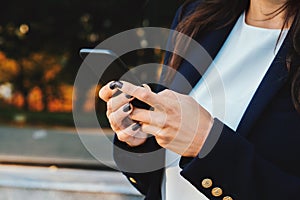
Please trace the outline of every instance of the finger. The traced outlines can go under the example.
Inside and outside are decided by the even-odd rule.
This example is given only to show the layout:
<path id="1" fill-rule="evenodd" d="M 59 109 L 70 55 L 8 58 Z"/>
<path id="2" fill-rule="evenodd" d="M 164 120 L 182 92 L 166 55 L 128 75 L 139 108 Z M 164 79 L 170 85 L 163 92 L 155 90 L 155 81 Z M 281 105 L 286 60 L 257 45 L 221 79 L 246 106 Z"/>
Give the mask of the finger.
<path id="1" fill-rule="evenodd" d="M 157 143 L 161 146 L 165 148 L 168 148 L 172 143 L 174 146 L 174 137 L 166 132 L 165 129 L 155 126 L 147 124 L 142 124 L 141 130 L 146 133 L 153 135 L 156 139 Z M 176 150 L 178 147 L 179 146 L 176 146 Z M 175 150 L 174 152 L 176 152 Z"/>
<path id="2" fill-rule="evenodd" d="M 138 146 L 142 144 L 146 141 L 146 138 L 134 137 L 132 137 L 130 141 L 126 142 L 129 146 L 133 147 Z"/>
<path id="3" fill-rule="evenodd" d="M 144 123 L 141 126 L 141 131 L 152 135 L 156 137 L 161 135 L 162 133 L 163 135 L 163 128 L 148 124 Z"/>
<path id="4" fill-rule="evenodd" d="M 149 90 L 147 91 L 152 91 L 150 87 L 146 84 L 142 84 L 143 87 L 147 89 Z"/>
<path id="5" fill-rule="evenodd" d="M 99 92 L 99 97 L 106 102 L 119 90 L 116 88 L 112 88 L 111 85 L 115 82 L 113 81 L 110 82 L 102 87 Z"/>
<path id="6" fill-rule="evenodd" d="M 110 124 L 114 131 L 115 131 L 119 130 L 128 126 L 128 121 L 127 123 L 125 119 L 129 116 L 129 115 L 132 111 L 132 105 L 128 104 L 126 104 L 122 107 L 121 107 L 117 110 L 116 111 L 111 113 L 108 115 L 107 116 L 109 120 Z"/>
<path id="7" fill-rule="evenodd" d="M 164 107 L 160 109 L 163 110 L 167 111 L 165 110 L 170 109 L 172 110 L 178 106 L 178 102 L 179 103 L 181 98 L 180 97 L 181 94 L 178 93 L 174 91 L 167 89 L 166 89 L 162 91 L 157 94 L 160 97 L 158 98 L 163 98 L 167 103 L 168 104 L 164 104 Z M 159 107 L 158 108 L 159 110 Z"/>
<path id="8" fill-rule="evenodd" d="M 162 96 L 172 98 L 176 98 L 176 94 L 180 94 L 176 92 L 168 89 L 166 89 L 158 93 L 159 96 Z"/>
<path id="9" fill-rule="evenodd" d="M 117 136 L 119 140 L 125 142 L 129 145 L 132 146 L 136 146 L 141 144 L 144 143 L 148 136 L 147 134 L 139 130 L 141 125 L 139 123 L 135 123 L 133 124 L 127 128 L 122 130 L 117 133 Z"/>
<path id="10" fill-rule="evenodd" d="M 124 104 L 128 104 L 132 99 L 133 98 L 129 95 L 123 93 L 115 97 L 110 98 L 107 102 L 107 115 L 110 115 L 110 113 L 114 112 L 120 108 L 121 107 L 126 105 Z"/>
<path id="11" fill-rule="evenodd" d="M 156 111 L 152 111 L 144 109 L 134 108 L 129 117 L 133 120 L 135 121 L 139 121 L 139 122 L 148 124 L 163 128 L 166 124 L 167 116 L 165 112 Z"/>
<path id="12" fill-rule="evenodd" d="M 163 98 L 161 97 L 159 98 L 157 94 L 153 93 L 148 87 L 144 88 L 146 87 L 137 86 L 127 82 L 123 81 L 122 82 L 122 87 L 118 89 L 120 90 L 124 93 L 128 94 L 148 104 L 153 107 L 154 107 L 159 104 L 160 104 Z"/>

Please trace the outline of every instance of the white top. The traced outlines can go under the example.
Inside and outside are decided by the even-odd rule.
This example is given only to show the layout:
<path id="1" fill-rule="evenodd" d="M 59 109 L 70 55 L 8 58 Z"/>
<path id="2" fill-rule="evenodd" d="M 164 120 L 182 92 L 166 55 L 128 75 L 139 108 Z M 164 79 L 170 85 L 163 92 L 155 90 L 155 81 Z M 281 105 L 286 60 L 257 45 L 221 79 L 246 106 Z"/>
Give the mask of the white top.
<path id="1" fill-rule="evenodd" d="M 270 29 L 255 27 L 246 24 L 245 19 L 245 13 L 241 15 L 220 51 L 201 79 L 193 89 L 190 94 L 193 98 L 211 114 L 215 118 L 217 118 L 233 130 L 236 131 L 242 117 L 262 80 L 274 59 L 285 38 L 288 31 L 284 30 L 278 44 L 276 45 L 281 30 L 277 29 Z M 167 150 L 166 155 L 166 165 L 171 162 L 170 160 L 174 161 L 172 167 L 167 168 L 164 178 L 166 185 L 163 185 L 163 194 L 165 194 L 165 200 L 171 200 L 192 199 L 190 200 L 207 199 L 178 173 L 181 171 L 178 165 L 181 156 Z M 216 78 L 216 73 L 218 73 L 224 86 L 220 88 L 220 82 Z"/>

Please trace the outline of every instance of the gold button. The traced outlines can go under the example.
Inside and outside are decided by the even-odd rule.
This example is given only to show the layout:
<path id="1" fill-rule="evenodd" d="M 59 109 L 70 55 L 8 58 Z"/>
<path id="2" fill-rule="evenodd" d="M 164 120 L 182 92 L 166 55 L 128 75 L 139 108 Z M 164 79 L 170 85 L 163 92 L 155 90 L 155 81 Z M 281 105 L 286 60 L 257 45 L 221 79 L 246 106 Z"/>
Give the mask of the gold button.
<path id="1" fill-rule="evenodd" d="M 135 179 L 131 177 L 129 179 L 132 183 L 136 184 L 137 183 Z"/>
<path id="2" fill-rule="evenodd" d="M 228 196 L 226 196 L 222 199 L 225 200 L 233 200 L 232 197 Z"/>
<path id="3" fill-rule="evenodd" d="M 212 187 L 212 183 L 213 184 L 211 179 L 206 178 L 206 179 L 203 180 L 202 183 L 203 188 L 207 188 L 205 189 Z"/>
<path id="4" fill-rule="evenodd" d="M 216 188 L 213 188 L 211 192 L 214 197 L 218 197 L 222 195 L 223 193 L 222 189 L 218 187 L 214 187 Z"/>

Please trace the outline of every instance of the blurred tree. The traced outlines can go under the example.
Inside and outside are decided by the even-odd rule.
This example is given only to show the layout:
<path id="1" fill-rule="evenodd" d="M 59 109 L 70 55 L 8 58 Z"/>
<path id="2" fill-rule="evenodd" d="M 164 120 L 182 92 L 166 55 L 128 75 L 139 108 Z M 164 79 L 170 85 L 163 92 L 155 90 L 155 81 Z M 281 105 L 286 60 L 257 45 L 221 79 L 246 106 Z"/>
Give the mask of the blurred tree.
<path id="1" fill-rule="evenodd" d="M 56 78 L 62 69 L 63 58 L 59 58 L 54 56 L 52 56 L 43 52 L 39 52 L 37 53 L 32 53 L 27 57 L 22 59 L 20 63 L 20 71 L 23 71 L 11 82 L 15 85 L 15 89 L 19 92 L 24 95 L 24 108 L 28 110 L 28 95 L 30 91 L 36 87 L 36 86 L 40 88 L 42 96 L 43 111 L 48 111 L 49 101 L 55 98 L 62 97 L 59 87 L 61 85 L 61 81 Z"/>
<path id="2" fill-rule="evenodd" d="M 58 91 L 55 88 L 59 82 L 73 84 L 74 79 L 82 61 L 78 55 L 79 49 L 83 47 L 94 47 L 107 38 L 117 33 L 133 28 L 143 26 L 158 26 L 169 27 L 176 9 L 180 3 L 180 1 L 167 0 L 163 1 L 153 0 L 111 0 L 107 1 L 103 0 L 45 0 L 41 1 L 31 0 L 24 1 L 20 0 L 3 1 L 0 10 L 0 49 L 6 57 L 6 64 L 2 63 L 0 54 L 0 73 L 4 72 L 6 79 L 11 79 L 16 89 L 23 92 L 25 99 L 33 85 L 37 85 L 41 87 L 43 91 L 50 91 L 46 87 L 52 87 L 51 91 Z M 45 75 L 50 71 L 55 71 L 59 64 L 60 68 L 50 80 L 45 81 Z M 77 88 L 78 96 L 85 96 L 84 92 L 88 91 L 88 88 Z M 126 62 L 132 66 L 137 63 L 137 59 L 133 56 Z M 144 57 L 154 56 L 146 53 Z M 14 61 L 18 64 L 12 67 Z M 4 80 L 4 74 L 1 78 Z M 58 60 L 53 61 L 54 58 Z"/>
<path id="3" fill-rule="evenodd" d="M 15 78 L 19 72 L 18 64 L 15 60 L 7 58 L 5 54 L 4 53 L 0 51 L 0 85 L 5 83 L 8 82 L 9 82 Z"/>
<path id="4" fill-rule="evenodd" d="M 41 89 L 42 98 L 42 102 L 44 106 L 44 110 L 46 111 L 50 100 L 56 97 L 57 99 L 60 95 L 61 97 L 59 87 L 61 84 L 56 78 L 57 74 L 61 71 L 63 62 L 63 58 L 58 58 L 42 52 L 35 53 L 31 53 L 28 57 L 24 57 L 17 62 L 14 60 L 8 58 L 0 51 L 0 85 L 7 82 L 11 83 L 14 87 L 14 91 L 19 93 L 23 95 L 24 101 L 24 109 L 28 110 L 28 96 L 30 92 L 33 88 L 38 87 Z"/>

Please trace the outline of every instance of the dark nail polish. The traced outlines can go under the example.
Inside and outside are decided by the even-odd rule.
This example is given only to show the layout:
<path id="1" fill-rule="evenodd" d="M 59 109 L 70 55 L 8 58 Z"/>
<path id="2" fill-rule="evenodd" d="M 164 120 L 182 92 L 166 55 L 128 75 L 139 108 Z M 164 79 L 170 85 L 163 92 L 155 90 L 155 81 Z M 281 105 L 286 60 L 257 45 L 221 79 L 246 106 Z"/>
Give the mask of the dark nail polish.
<path id="1" fill-rule="evenodd" d="M 120 90 L 123 86 L 123 83 L 119 81 L 115 81 L 115 87 L 119 88 Z"/>
<path id="2" fill-rule="evenodd" d="M 123 108 L 123 112 L 127 112 L 131 110 L 131 108 L 130 104 L 126 104 Z"/>
<path id="3" fill-rule="evenodd" d="M 116 86 L 115 82 L 112 82 L 109 87 L 110 87 L 111 90 L 114 90 Z"/>
<path id="4" fill-rule="evenodd" d="M 115 97 L 123 93 L 121 92 L 123 91 L 117 90 L 115 93 L 115 95 L 114 93 L 112 97 Z"/>
<path id="5" fill-rule="evenodd" d="M 114 81 L 116 82 L 112 82 L 109 87 L 110 87 L 111 91 L 112 90 L 116 88 L 122 89 L 121 88 L 123 87 L 123 83 L 119 81 Z"/>
<path id="6" fill-rule="evenodd" d="M 136 124 L 132 126 L 132 130 L 134 131 L 138 130 L 141 126 L 141 124 L 140 123 L 136 123 Z"/>
<path id="7" fill-rule="evenodd" d="M 128 99 L 131 99 L 132 97 L 132 96 L 127 94 L 124 96 Z"/>
<path id="8" fill-rule="evenodd" d="M 154 107 L 150 107 L 149 109 L 150 111 L 154 111 L 156 109 Z"/>

